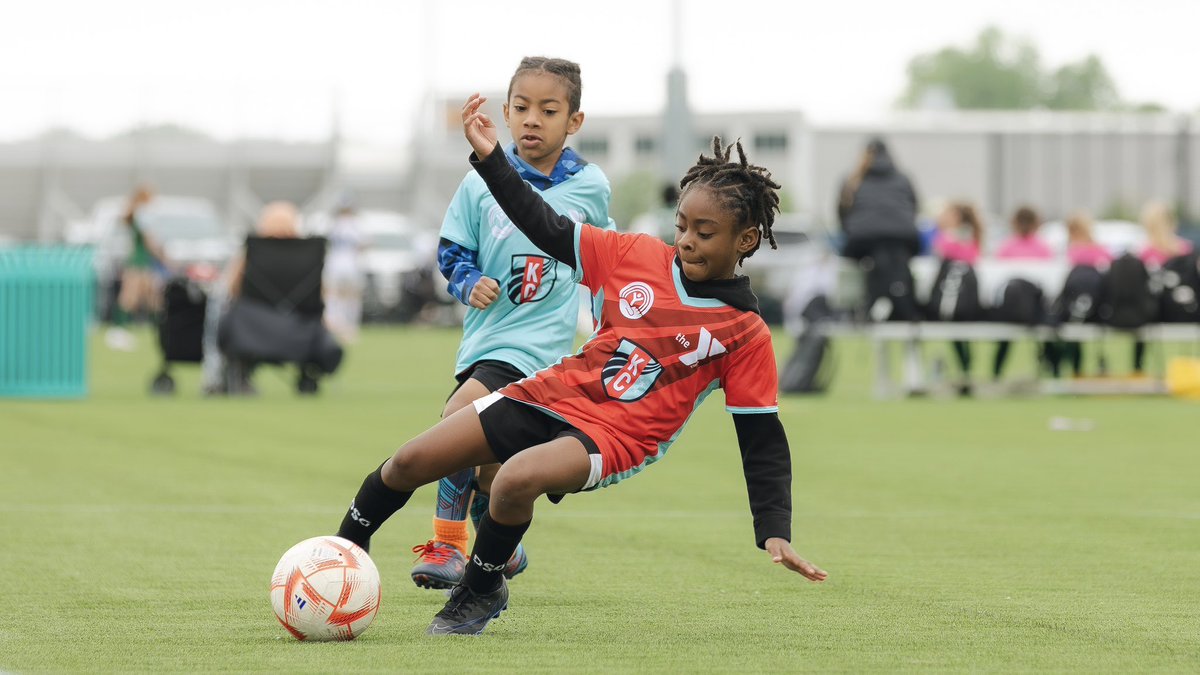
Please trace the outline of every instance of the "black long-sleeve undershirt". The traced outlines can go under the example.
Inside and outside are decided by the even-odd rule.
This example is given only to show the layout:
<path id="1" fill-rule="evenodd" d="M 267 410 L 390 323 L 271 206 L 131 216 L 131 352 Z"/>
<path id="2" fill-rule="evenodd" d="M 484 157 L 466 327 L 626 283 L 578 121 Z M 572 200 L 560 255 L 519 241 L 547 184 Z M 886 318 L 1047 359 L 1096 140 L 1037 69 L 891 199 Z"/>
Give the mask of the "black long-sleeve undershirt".
<path id="1" fill-rule="evenodd" d="M 767 538 L 776 537 L 791 541 L 791 456 L 785 432 L 777 413 L 733 414 L 742 461 L 757 545 L 762 548 Z"/>

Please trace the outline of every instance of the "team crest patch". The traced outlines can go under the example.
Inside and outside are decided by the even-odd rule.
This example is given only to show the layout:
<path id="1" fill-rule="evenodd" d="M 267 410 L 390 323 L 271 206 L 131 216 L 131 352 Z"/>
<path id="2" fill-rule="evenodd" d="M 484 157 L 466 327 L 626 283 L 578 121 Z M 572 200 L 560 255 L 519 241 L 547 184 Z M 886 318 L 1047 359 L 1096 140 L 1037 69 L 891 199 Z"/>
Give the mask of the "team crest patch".
<path id="1" fill-rule="evenodd" d="M 514 304 L 525 304 L 539 301 L 547 297 L 555 282 L 557 267 L 554 259 L 537 255 L 513 255 L 509 279 L 507 285 L 507 295 Z"/>
<path id="2" fill-rule="evenodd" d="M 648 313 L 653 305 L 654 299 L 653 289 L 647 283 L 636 281 L 625 286 L 619 293 L 619 307 L 622 315 L 629 319 L 634 320 L 640 319 Z"/>
<path id="3" fill-rule="evenodd" d="M 652 387 L 661 374 L 663 369 L 660 363 L 643 348 L 627 339 L 623 339 L 614 353 L 602 370 L 602 379 L 606 393 L 610 398 L 627 402 L 635 401 L 643 397 Z"/>

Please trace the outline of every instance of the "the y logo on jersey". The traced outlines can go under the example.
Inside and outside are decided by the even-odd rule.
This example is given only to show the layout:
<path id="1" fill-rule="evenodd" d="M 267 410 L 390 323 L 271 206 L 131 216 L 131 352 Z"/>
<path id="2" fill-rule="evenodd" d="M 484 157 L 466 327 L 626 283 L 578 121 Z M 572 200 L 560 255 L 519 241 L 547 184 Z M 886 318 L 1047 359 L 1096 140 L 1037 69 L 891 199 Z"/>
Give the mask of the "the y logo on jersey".
<path id="1" fill-rule="evenodd" d="M 725 353 L 727 350 L 724 345 L 714 338 L 708 330 L 702 327 L 700 333 L 698 341 L 699 343 L 695 351 L 684 354 L 680 356 L 680 362 L 687 366 L 696 367 L 700 361 L 712 357 Z"/>
<path id="2" fill-rule="evenodd" d="M 556 279 L 557 262 L 548 257 L 537 255 L 514 255 L 511 262 L 510 275 L 507 285 L 507 295 L 514 304 L 524 304 L 538 301 L 547 297 Z"/>
<path id="3" fill-rule="evenodd" d="M 602 370 L 602 378 L 606 394 L 611 398 L 627 402 L 635 401 L 643 397 L 651 388 L 661 374 L 663 369 L 660 363 L 643 348 L 627 339 L 623 339 L 614 353 Z"/>
<path id="4" fill-rule="evenodd" d="M 648 313 L 653 306 L 654 298 L 653 289 L 646 283 L 639 281 L 634 281 L 622 288 L 619 293 L 619 308 L 622 315 L 629 319 L 634 320 L 640 319 Z"/>

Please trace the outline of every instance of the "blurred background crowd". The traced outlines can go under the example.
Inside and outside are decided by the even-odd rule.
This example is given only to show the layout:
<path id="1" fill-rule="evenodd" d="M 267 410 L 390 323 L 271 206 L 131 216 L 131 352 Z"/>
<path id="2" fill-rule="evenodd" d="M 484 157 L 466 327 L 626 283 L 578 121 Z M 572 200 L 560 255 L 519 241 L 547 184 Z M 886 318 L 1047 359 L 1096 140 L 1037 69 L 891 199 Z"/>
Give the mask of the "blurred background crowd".
<path id="1" fill-rule="evenodd" d="M 432 2 L 397 8 L 305 2 L 298 7 L 251 3 L 243 27 L 223 26 L 234 37 L 260 40 L 256 53 L 213 45 L 208 59 L 171 51 L 176 22 L 145 3 L 114 6 L 126 20 L 83 8 L 122 66 L 132 64 L 132 89 L 91 82 L 93 67 L 46 57 L 22 75 L 10 64 L 0 78 L 16 113 L 0 134 L 0 248 L 36 243 L 92 247 L 96 320 L 112 325 L 105 342 L 113 349 L 137 348 L 128 323 L 157 320 L 171 279 L 182 278 L 225 303 L 238 292 L 247 236 L 323 238 L 322 324 L 341 345 L 353 344 L 361 322 L 459 323 L 462 313 L 435 269 L 437 231 L 450 196 L 467 167 L 457 112 L 466 93 L 482 86 L 498 111 L 507 71 L 525 54 L 548 52 L 578 60 L 584 71 L 586 124 L 569 143 L 612 179 L 612 216 L 620 228 L 672 238 L 673 177 L 717 136 L 742 140 L 754 162 L 767 166 L 784 188 L 777 251 L 762 251 L 746 263 L 770 321 L 801 333 L 813 298 L 822 297 L 831 314 L 851 321 L 928 318 L 931 292 L 944 281 L 946 260 L 978 267 L 983 304 L 1000 305 L 1003 281 L 985 270 L 993 260 L 1036 259 L 1052 270 L 1038 279 L 1048 312 L 1072 268 L 1082 264 L 1102 270 L 1129 252 L 1153 272 L 1200 241 L 1200 99 L 1187 95 L 1182 57 L 1138 27 L 1159 27 L 1169 36 L 1197 12 L 1185 3 L 1152 2 L 1138 16 L 1112 3 L 983 3 L 969 9 L 930 0 L 895 22 L 896 7 L 804 8 L 761 0 L 732 11 L 714 3 L 665 2 L 619 8 L 646 18 L 648 56 L 624 82 L 610 73 L 617 56 L 569 47 L 589 39 L 583 15 L 540 19 L 499 47 L 484 32 L 467 39 L 452 13 Z M 1042 36 L 1076 34 L 1083 10 L 1098 14 L 1093 38 L 1063 45 Z M 883 270 L 898 268 L 908 295 L 871 288 Z M 713 16 L 723 16 L 730 43 L 713 44 L 698 31 Z M 745 55 L 764 16 L 774 18 L 759 60 Z M 856 35 L 836 31 L 856 10 L 873 19 Z M 195 91 L 222 91 L 221 78 L 235 80 L 238 94 L 201 101 Z M 202 7 L 186 5 L 179 20 L 218 21 Z M 287 63 L 291 51 L 300 65 L 273 78 L 269 65 Z M 496 67 L 450 57 L 450 51 L 473 52 Z M 92 41 L 70 28 L 60 43 Z M 46 13 L 30 17 L 44 29 L 58 21 Z M 240 57 L 253 76 L 230 75 Z M 841 49 L 813 54 L 832 39 Z M 131 15 L 149 12 L 137 29 Z M 230 389 L 224 375 L 211 389 Z M 132 106 L 113 105 L 132 93 Z"/>

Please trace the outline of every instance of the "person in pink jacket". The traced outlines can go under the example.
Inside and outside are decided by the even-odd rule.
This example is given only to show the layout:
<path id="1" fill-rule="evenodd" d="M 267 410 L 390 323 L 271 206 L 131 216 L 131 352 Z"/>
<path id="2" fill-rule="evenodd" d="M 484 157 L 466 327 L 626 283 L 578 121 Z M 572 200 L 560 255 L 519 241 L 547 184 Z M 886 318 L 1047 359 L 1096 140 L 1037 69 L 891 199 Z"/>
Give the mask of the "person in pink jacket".
<path id="1" fill-rule="evenodd" d="M 1037 233 L 1041 225 L 1041 219 L 1033 208 L 1026 206 L 1021 206 L 1015 213 L 1011 223 L 1013 235 L 1000 244 L 996 252 L 996 258 L 1012 260 L 1049 260 L 1055 257 L 1054 251 Z"/>
<path id="2" fill-rule="evenodd" d="M 1083 266 L 1094 268 L 1102 272 L 1107 269 L 1113 260 L 1113 256 L 1107 248 L 1095 241 L 1093 234 L 1093 220 L 1086 211 L 1077 211 L 1069 216 L 1066 221 L 1068 236 L 1067 258 L 1071 268 Z M 1058 362 L 1055 367 L 1064 362 L 1070 365 L 1075 376 L 1082 374 L 1083 360 L 1082 343 L 1074 341 L 1060 341 L 1054 346 L 1055 352 L 1049 355 Z"/>
<path id="3" fill-rule="evenodd" d="M 1069 265 L 1073 267 L 1082 265 L 1096 268 L 1102 271 L 1106 269 L 1112 261 L 1113 257 L 1106 247 L 1096 242 L 1093 236 L 1093 220 L 1087 212 L 1079 211 L 1072 214 L 1067 218 L 1066 223 L 1068 234 L 1068 245 L 1067 254 Z"/>
<path id="4" fill-rule="evenodd" d="M 1004 260 L 1051 260 L 1056 256 L 1053 248 L 1037 235 L 1041 225 L 1041 218 L 1035 210 L 1028 206 L 1022 206 L 1014 213 L 1011 223 L 1013 235 L 1000 244 L 995 257 Z M 993 378 L 998 380 L 1003 371 L 1012 341 L 1004 340 L 998 342 L 993 364 Z"/>
<path id="5" fill-rule="evenodd" d="M 974 206 L 966 202 L 950 202 L 940 212 L 936 221 L 937 229 L 933 242 L 933 252 L 944 261 L 953 261 L 975 265 L 980 257 L 983 238 L 983 223 Z M 958 389 L 960 395 L 967 396 L 971 394 L 970 376 L 971 352 L 969 343 L 965 341 L 953 341 L 952 346 L 957 360 L 961 368 L 963 380 Z"/>

